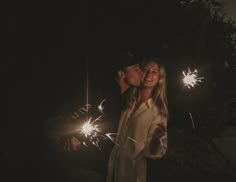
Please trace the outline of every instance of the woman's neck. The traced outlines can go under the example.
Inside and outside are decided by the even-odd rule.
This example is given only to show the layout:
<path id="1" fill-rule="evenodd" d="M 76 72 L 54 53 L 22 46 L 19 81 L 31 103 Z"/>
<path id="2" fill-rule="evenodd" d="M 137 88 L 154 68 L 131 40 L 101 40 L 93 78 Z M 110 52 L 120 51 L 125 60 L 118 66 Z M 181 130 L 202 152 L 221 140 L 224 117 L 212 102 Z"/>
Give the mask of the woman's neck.
<path id="1" fill-rule="evenodd" d="M 153 88 L 147 88 L 141 87 L 139 91 L 137 101 L 140 103 L 147 101 L 150 97 L 151 99 Z"/>
<path id="2" fill-rule="evenodd" d="M 140 104 L 146 101 L 150 98 L 151 98 L 153 88 L 145 88 L 141 87 L 138 91 L 137 98 L 135 106 L 133 110 L 133 113 L 135 113 L 135 111 L 139 108 Z"/>

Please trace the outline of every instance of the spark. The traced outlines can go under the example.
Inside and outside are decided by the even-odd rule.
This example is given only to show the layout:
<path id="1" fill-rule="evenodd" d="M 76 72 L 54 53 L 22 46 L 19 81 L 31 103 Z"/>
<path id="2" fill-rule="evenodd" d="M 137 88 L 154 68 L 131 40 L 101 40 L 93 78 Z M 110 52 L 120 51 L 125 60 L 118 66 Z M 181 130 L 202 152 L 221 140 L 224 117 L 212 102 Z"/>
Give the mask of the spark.
<path id="1" fill-rule="evenodd" d="M 85 121 L 78 131 L 79 131 L 80 135 L 81 133 L 85 138 L 83 142 L 82 140 L 82 144 L 87 147 L 88 147 L 88 143 L 90 143 L 95 146 L 101 150 L 101 149 L 100 145 L 99 145 L 101 137 L 103 139 L 108 139 L 118 146 L 120 146 L 117 142 L 117 133 L 103 133 L 99 126 L 98 122 L 97 124 L 96 122 L 102 118 L 104 114 L 103 111 L 104 108 L 102 104 L 103 104 L 106 99 L 103 99 L 100 104 L 99 103 L 98 109 L 102 114 L 96 118 L 94 120 L 91 115 L 90 118 Z M 130 140 L 138 144 L 139 144 L 137 141 L 129 137 L 127 138 L 130 139 Z M 90 105 L 89 105 L 90 107 L 92 106 Z"/>
<path id="2" fill-rule="evenodd" d="M 191 111 L 189 114 L 192 122 L 193 129 L 195 132 L 195 126 L 192 116 Z"/>
<path id="3" fill-rule="evenodd" d="M 86 143 L 84 141 L 83 144 L 84 145 L 87 147 L 88 147 Z"/>
<path id="4" fill-rule="evenodd" d="M 95 125 L 94 127 L 90 122 L 89 120 L 88 122 L 87 122 L 83 125 L 82 130 L 81 132 L 84 133 L 84 134 L 86 137 L 90 135 L 91 135 L 92 132 L 97 130 L 97 126 Z"/>
<path id="5" fill-rule="evenodd" d="M 119 146 L 120 146 L 116 141 L 116 137 L 113 137 L 113 135 L 117 135 L 117 133 L 107 133 L 106 135 L 108 139 L 109 139 L 114 143 Z"/>
<path id="6" fill-rule="evenodd" d="M 202 82 L 202 79 L 204 79 L 204 77 L 198 77 L 197 74 L 198 73 L 196 68 L 192 73 L 189 67 L 188 70 L 188 71 L 186 74 L 184 71 L 182 72 L 184 76 L 184 78 L 182 79 L 184 83 L 184 85 L 188 87 L 190 90 L 190 88 L 195 86 L 198 82 Z"/>
<path id="7" fill-rule="evenodd" d="M 99 105 L 98 108 L 99 111 L 104 114 L 103 111 L 104 108 L 102 104 L 103 104 L 103 102 L 107 99 L 103 99 Z"/>
<path id="8" fill-rule="evenodd" d="M 117 137 L 113 137 L 115 134 L 115 136 L 119 134 L 116 133 L 107 133 L 106 135 L 108 139 L 109 139 L 114 143 L 119 146 L 121 146 L 115 141 L 117 141 Z M 141 144 L 139 143 L 134 139 L 130 137 L 127 138 L 129 139 L 137 144 Z"/>
<path id="9" fill-rule="evenodd" d="M 129 139 L 137 144 L 141 144 L 139 143 L 134 139 L 130 137 L 127 138 Z"/>
<path id="10" fill-rule="evenodd" d="M 99 145 L 99 141 L 95 141 L 91 143 L 95 145 L 95 146 L 99 148 L 100 151 L 101 149 Z"/>
<path id="11" fill-rule="evenodd" d="M 80 130 L 80 133 L 84 135 L 88 140 L 90 142 L 94 145 L 98 147 L 100 149 L 99 145 L 99 141 L 98 139 L 99 135 L 101 132 L 101 131 L 97 124 L 96 126 L 94 123 L 102 117 L 102 115 L 98 117 L 92 121 L 92 117 L 88 118 L 90 119 L 84 123 Z M 86 146 L 87 146 L 85 142 L 82 143 Z"/>
<path id="12" fill-rule="evenodd" d="M 90 119 L 84 123 L 84 124 L 81 129 L 81 133 L 85 135 L 85 137 L 95 137 L 99 131 L 100 133 L 101 131 L 98 126 L 99 125 L 94 125 L 94 123 L 102 117 L 102 115 L 98 117 L 94 120 L 92 121 L 91 122 L 92 118 L 91 116 Z"/>
<path id="13" fill-rule="evenodd" d="M 88 140 L 90 142 L 101 150 L 100 146 L 99 145 L 99 139 L 98 139 L 100 136 L 103 137 L 102 135 L 102 131 L 101 130 L 98 126 L 98 125 L 95 124 L 96 121 L 101 120 L 101 119 L 103 115 L 101 115 L 99 116 L 92 121 L 92 117 L 90 117 L 88 121 L 85 122 L 81 128 L 80 133 L 84 135 Z M 104 98 L 100 104 L 99 104 L 98 108 L 101 113 L 104 114 L 103 112 L 103 108 L 102 104 L 105 100 Z M 83 143 L 86 147 L 87 146 L 85 142 Z"/>
<path id="14" fill-rule="evenodd" d="M 102 133 L 101 129 L 100 129 L 98 124 L 95 124 L 96 121 L 101 120 L 102 116 L 104 115 L 103 111 L 103 107 L 102 105 L 105 100 L 104 98 L 101 103 L 100 103 L 98 107 L 99 111 L 103 114 L 93 120 L 91 116 L 90 117 L 87 121 L 85 121 L 83 125 L 80 127 L 79 132 L 80 133 L 86 138 L 86 142 L 84 140 L 83 142 L 83 146 L 84 144 L 87 148 L 89 146 L 85 143 L 88 142 L 91 143 L 97 147 L 101 150 L 100 146 L 99 145 L 99 137 L 101 137 L 105 138 Z M 91 107 L 90 103 L 85 106 L 87 107 L 83 107 L 79 109 L 80 113 L 82 110 L 84 115 L 85 112 L 88 113 L 88 111 Z M 76 113 L 77 114 L 75 118 L 80 117 L 78 116 L 81 116 Z"/>
<path id="15" fill-rule="evenodd" d="M 92 125 L 94 123 L 98 120 L 100 120 L 100 118 L 104 115 L 101 115 L 98 117 L 93 121 L 92 120 Z"/>

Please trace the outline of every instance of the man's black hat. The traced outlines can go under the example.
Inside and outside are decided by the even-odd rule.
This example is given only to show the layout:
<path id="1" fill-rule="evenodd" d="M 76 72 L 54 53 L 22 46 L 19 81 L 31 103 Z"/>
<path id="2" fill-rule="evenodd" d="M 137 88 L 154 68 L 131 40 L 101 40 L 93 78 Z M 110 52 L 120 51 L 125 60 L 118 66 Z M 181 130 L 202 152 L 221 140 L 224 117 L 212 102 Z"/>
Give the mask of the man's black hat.
<path id="1" fill-rule="evenodd" d="M 140 62 L 140 58 L 132 52 L 130 51 L 125 51 L 127 52 L 122 52 L 121 54 L 116 57 L 119 57 L 115 60 L 115 64 L 113 66 L 114 71 L 116 71 L 124 69 L 129 66 L 137 64 L 141 63 Z"/>

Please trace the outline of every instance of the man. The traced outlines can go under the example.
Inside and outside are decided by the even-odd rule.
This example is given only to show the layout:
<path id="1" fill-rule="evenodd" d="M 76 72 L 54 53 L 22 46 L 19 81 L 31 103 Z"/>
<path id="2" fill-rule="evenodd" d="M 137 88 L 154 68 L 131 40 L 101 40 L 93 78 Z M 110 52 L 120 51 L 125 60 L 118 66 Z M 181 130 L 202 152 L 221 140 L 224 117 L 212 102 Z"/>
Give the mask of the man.
<path id="1" fill-rule="evenodd" d="M 112 74 L 114 75 L 116 84 L 112 78 L 112 83 L 108 84 L 109 89 L 108 87 L 106 90 L 110 92 L 105 95 L 108 97 L 107 102 L 107 108 L 109 109 L 108 113 L 108 117 L 112 118 L 112 123 L 113 123 L 117 124 L 119 120 L 121 111 L 122 111 L 125 106 L 127 97 L 129 92 L 132 87 L 136 87 L 140 85 L 142 72 L 139 65 L 140 62 L 138 57 L 133 55 L 130 51 L 128 52 L 122 53 L 116 61 L 112 68 Z M 106 92 L 105 90 L 103 91 Z"/>
<path id="2" fill-rule="evenodd" d="M 141 77 L 141 70 L 139 66 L 139 60 L 130 52 L 126 53 L 128 54 L 122 55 L 120 59 L 118 59 L 118 62 L 115 68 L 116 76 L 116 80 L 120 88 L 120 94 L 122 94 L 126 92 L 130 86 L 138 86 L 140 85 Z"/>

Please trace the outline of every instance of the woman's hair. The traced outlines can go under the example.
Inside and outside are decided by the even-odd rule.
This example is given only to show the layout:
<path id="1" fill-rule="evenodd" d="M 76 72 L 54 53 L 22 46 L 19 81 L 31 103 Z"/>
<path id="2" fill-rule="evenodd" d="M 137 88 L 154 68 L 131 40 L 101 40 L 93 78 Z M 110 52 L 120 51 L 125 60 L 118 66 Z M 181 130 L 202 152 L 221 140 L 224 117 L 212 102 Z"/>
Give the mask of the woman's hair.
<path id="1" fill-rule="evenodd" d="M 154 88 L 152 94 L 152 98 L 154 102 L 157 106 L 160 111 L 160 114 L 163 116 L 168 117 L 168 104 L 166 94 L 166 73 L 163 65 L 158 57 L 146 57 L 144 60 L 143 65 L 142 63 L 142 68 L 149 63 L 152 62 L 156 63 L 159 67 L 159 77 L 157 85 Z"/>

